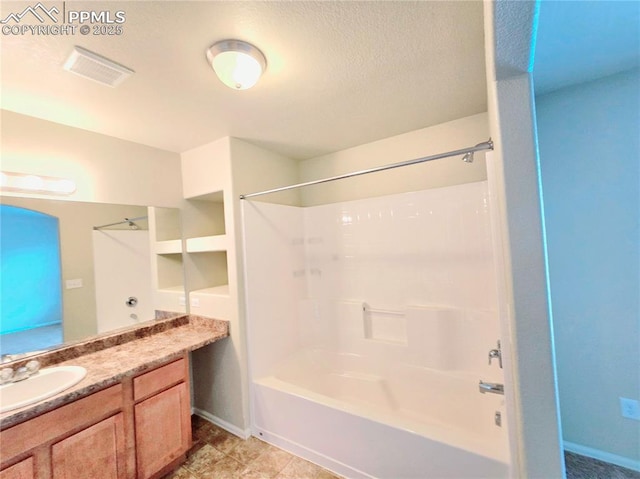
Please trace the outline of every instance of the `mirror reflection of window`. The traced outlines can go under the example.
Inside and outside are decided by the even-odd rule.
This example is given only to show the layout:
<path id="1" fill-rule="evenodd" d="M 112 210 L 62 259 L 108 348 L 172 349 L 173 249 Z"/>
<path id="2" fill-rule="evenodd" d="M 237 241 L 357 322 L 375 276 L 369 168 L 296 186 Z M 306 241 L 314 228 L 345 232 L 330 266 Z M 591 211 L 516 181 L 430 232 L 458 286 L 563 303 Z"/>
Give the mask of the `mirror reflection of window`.
<path id="1" fill-rule="evenodd" d="M 58 218 L 32 210 L 6 205 L 0 205 L 0 310 L 0 355 L 10 355 L 45 349 L 62 342 L 62 298 L 59 226 Z"/>

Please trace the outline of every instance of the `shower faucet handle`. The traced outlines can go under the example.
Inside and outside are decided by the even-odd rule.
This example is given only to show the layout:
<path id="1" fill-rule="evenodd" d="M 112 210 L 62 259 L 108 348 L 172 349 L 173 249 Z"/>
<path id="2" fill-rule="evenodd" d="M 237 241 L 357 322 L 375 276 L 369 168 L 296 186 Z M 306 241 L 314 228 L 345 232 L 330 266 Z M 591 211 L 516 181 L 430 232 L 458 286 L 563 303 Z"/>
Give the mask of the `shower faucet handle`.
<path id="1" fill-rule="evenodd" d="M 501 343 L 499 339 L 497 342 L 497 348 L 495 349 L 491 349 L 488 354 L 488 364 L 490 365 L 492 364 L 492 360 L 496 358 L 499 360 L 499 366 L 502 370 L 503 367 L 502 358 Z"/>

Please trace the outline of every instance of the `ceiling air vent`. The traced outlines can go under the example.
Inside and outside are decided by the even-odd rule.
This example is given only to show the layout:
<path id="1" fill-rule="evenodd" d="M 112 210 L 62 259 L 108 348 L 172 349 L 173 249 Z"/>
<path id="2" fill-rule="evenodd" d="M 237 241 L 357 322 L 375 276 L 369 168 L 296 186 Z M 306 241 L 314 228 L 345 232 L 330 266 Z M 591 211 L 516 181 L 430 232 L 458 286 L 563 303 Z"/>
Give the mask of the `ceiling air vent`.
<path id="1" fill-rule="evenodd" d="M 74 49 L 64 64 L 63 68 L 68 71 L 111 87 L 115 87 L 135 72 L 127 68 L 101 56 L 75 45 Z"/>

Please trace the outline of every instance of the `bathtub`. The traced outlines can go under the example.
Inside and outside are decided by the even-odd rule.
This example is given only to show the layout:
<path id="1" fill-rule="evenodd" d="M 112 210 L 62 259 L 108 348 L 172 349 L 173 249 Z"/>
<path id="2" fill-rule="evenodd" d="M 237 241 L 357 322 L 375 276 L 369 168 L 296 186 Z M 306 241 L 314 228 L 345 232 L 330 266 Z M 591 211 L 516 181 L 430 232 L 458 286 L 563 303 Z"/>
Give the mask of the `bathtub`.
<path id="1" fill-rule="evenodd" d="M 373 360 L 362 355 L 318 349 L 310 349 L 296 353 L 275 367 L 272 374 L 254 380 L 252 412 L 255 435 L 349 478 L 427 479 L 432 478 L 503 478 L 509 475 L 506 423 L 500 427 L 495 424 L 495 414 L 504 410 L 502 396 L 478 393 L 478 375 L 455 371 L 444 372 L 405 364 L 395 365 Z"/>

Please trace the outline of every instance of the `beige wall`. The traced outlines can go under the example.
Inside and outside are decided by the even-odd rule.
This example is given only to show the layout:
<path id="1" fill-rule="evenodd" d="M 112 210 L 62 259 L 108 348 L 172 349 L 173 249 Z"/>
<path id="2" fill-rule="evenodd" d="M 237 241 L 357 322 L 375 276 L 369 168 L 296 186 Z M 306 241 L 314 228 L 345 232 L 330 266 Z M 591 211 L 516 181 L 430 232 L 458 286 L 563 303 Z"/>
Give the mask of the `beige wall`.
<path id="1" fill-rule="evenodd" d="M 566 450 L 640 470 L 640 423 L 621 415 L 619 397 L 640 400 L 640 277 L 638 267 L 640 256 L 640 200 L 640 108 L 640 70 L 636 69 L 558 90 L 535 98 L 547 238 L 550 285 L 562 430 Z"/>
<path id="2" fill-rule="evenodd" d="M 73 341 L 97 334 L 94 267 L 93 266 L 93 245 L 92 236 L 93 226 L 112 223 L 126 217 L 134 218 L 147 215 L 146 207 L 59 201 L 41 199 L 9 197 L 0 197 L 0 203 L 39 211 L 59 218 L 62 280 L 64 341 Z M 65 280 L 82 279 L 83 288 L 65 289 Z M 140 229 L 146 229 L 146 221 L 139 221 Z"/>
<path id="3" fill-rule="evenodd" d="M 235 198 L 237 201 L 240 194 L 249 194 L 299 183 L 299 162 L 283 156 L 263 149 L 245 141 L 235 138 L 231 138 L 232 173 Z M 287 191 L 255 197 L 257 201 L 299 206 L 301 189 L 293 189 Z"/>
<path id="4" fill-rule="evenodd" d="M 77 192 L 63 199 L 76 201 L 178 207 L 182 198 L 180 159 L 178 154 L 51 122 L 7 111 L 0 110 L 0 138 L 1 170 L 6 171 L 62 177 L 75 180 L 77 184 Z"/>
<path id="5" fill-rule="evenodd" d="M 301 162 L 300 167 L 300 181 L 304 182 L 431 155 L 472 146 L 489 138 L 488 116 L 484 113 L 403 134 Z M 424 189 L 486 180 L 486 171 L 483 153 L 476 153 L 474 163 L 469 164 L 462 162 L 460 157 L 454 157 L 332 182 L 301 189 L 302 204 L 307 206 Z"/>

